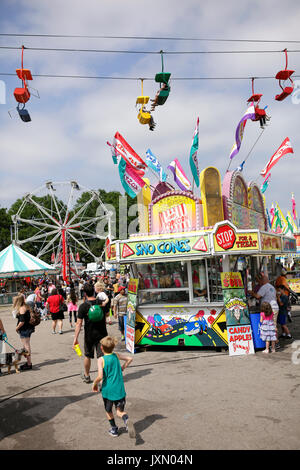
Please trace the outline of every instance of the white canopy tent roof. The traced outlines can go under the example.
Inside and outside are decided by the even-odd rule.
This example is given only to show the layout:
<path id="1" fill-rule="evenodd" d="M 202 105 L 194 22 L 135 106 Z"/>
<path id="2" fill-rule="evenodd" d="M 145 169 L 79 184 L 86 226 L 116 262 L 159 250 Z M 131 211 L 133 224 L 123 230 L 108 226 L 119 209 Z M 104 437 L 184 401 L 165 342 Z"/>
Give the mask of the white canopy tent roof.
<path id="1" fill-rule="evenodd" d="M 25 276 L 36 276 L 46 274 L 58 274 L 58 269 L 48 264 L 36 257 L 26 252 L 19 247 L 14 244 L 12 244 L 0 252 L 0 278 L 22 277 Z"/>

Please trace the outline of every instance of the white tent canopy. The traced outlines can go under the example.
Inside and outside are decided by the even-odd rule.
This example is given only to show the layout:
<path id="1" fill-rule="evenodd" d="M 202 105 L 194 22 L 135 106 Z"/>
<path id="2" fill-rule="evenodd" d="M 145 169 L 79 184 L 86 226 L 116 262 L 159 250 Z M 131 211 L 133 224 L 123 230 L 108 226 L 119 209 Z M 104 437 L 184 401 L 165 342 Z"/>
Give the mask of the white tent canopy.
<path id="1" fill-rule="evenodd" d="M 59 273 L 57 269 L 34 256 L 26 252 L 19 247 L 14 244 L 12 244 L 0 252 L 0 278 L 20 277 L 25 276 L 36 276 L 46 274 L 54 274 Z"/>

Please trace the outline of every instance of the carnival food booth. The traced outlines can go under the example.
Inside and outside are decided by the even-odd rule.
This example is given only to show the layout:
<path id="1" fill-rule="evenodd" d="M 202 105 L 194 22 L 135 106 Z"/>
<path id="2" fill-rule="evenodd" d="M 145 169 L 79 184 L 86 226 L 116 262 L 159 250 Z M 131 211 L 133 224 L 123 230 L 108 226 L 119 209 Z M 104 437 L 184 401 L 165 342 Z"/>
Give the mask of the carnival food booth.
<path id="1" fill-rule="evenodd" d="M 159 183 L 153 191 L 147 186 L 138 196 L 140 233 L 131 236 L 128 240 L 107 241 L 106 261 L 130 265 L 132 280 L 136 279 L 135 288 L 129 288 L 129 297 L 136 294 L 131 313 L 135 310 L 135 324 L 127 320 L 127 324 L 134 326 L 134 346 L 152 345 L 167 346 L 192 346 L 221 348 L 225 347 L 237 354 L 254 352 L 250 314 L 258 312 L 255 299 L 251 299 L 249 292 L 255 288 L 255 276 L 261 271 L 268 272 L 270 280 L 275 272 L 275 255 L 296 251 L 295 239 L 268 232 L 263 196 L 255 182 L 247 185 L 240 171 L 227 172 L 221 188 L 220 174 L 216 168 L 210 167 L 202 171 L 200 178 L 201 199 L 188 191 L 175 190 L 165 183 Z"/>

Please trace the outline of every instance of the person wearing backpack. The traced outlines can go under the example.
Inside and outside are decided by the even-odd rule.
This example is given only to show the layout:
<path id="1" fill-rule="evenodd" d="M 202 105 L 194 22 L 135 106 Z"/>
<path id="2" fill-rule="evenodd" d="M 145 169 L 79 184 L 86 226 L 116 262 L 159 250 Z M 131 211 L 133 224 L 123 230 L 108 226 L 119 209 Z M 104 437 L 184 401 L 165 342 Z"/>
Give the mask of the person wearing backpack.
<path id="1" fill-rule="evenodd" d="M 84 322 L 84 371 L 82 375 L 82 380 L 86 383 L 91 383 L 90 375 L 91 359 L 93 359 L 95 350 L 96 350 L 97 359 L 103 355 L 101 348 L 100 341 L 103 337 L 107 336 L 106 322 L 105 315 L 101 307 L 101 302 L 95 298 L 94 286 L 92 284 L 86 283 L 83 290 L 84 290 L 86 297 L 85 301 L 79 306 L 73 344 L 73 347 L 79 344 L 78 339 L 83 324 Z"/>
<path id="2" fill-rule="evenodd" d="M 35 331 L 35 327 L 30 323 L 31 317 L 30 311 L 30 307 L 26 305 L 24 296 L 21 294 L 14 298 L 13 303 L 13 308 L 16 312 L 17 324 L 16 331 L 20 336 L 21 341 L 23 346 L 29 353 L 27 357 L 27 363 L 21 365 L 20 370 L 32 370 L 31 351 L 30 340 L 31 334 Z"/>

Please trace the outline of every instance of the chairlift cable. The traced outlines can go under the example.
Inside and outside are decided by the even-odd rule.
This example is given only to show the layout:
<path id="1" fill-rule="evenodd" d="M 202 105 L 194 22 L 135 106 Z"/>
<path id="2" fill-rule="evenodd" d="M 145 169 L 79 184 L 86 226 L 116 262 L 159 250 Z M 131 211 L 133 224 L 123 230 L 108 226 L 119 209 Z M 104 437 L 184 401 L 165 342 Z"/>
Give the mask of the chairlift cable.
<path id="1" fill-rule="evenodd" d="M 139 36 L 124 36 L 102 35 L 78 35 L 56 34 L 45 34 L 23 33 L 0 33 L 0 36 L 7 37 L 29 37 L 52 38 L 60 38 L 99 39 L 111 39 L 138 40 L 158 40 L 181 41 L 216 42 L 249 43 L 292 43 L 296 44 L 300 43 L 300 40 L 285 40 L 257 39 L 243 39 L 209 38 L 185 37 L 173 37 Z"/>

